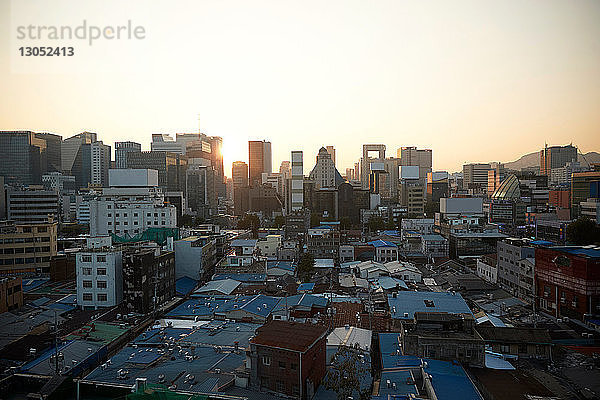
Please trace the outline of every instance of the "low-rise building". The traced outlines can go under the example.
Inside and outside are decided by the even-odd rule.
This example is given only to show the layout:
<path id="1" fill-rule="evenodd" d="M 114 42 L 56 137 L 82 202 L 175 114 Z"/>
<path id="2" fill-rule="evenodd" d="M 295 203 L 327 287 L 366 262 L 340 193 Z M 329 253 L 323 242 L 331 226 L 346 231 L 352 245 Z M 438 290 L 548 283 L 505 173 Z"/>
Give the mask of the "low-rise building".
<path id="1" fill-rule="evenodd" d="M 20 308 L 23 304 L 22 278 L 18 275 L 13 277 L 6 277 L 0 278 L 0 313 L 2 313 Z"/>
<path id="2" fill-rule="evenodd" d="M 339 256 L 340 236 L 340 232 L 328 226 L 321 226 L 316 228 L 312 228 L 308 230 L 307 239 L 307 251 L 315 258 L 325 258 L 337 260 Z"/>
<path id="3" fill-rule="evenodd" d="M 376 240 L 368 243 L 375 248 L 375 253 L 374 261 L 384 263 L 398 260 L 398 249 L 397 245 L 391 242 L 382 240 Z"/>
<path id="4" fill-rule="evenodd" d="M 8 221 L 0 222 L 0 274 L 4 275 L 16 273 L 35 273 L 50 274 L 50 259 L 57 255 L 57 223 L 46 220 L 46 222 L 34 224 L 24 223 L 17 223 L 13 221 Z"/>
<path id="5" fill-rule="evenodd" d="M 436 234 L 421 235 L 421 250 L 424 256 L 429 259 L 433 259 L 446 258 L 449 256 L 449 244 L 447 239 L 440 235 Z"/>
<path id="6" fill-rule="evenodd" d="M 484 255 L 477 259 L 476 269 L 477 275 L 486 281 L 496 284 L 497 282 L 497 275 L 498 271 L 496 254 Z"/>
<path id="7" fill-rule="evenodd" d="M 311 399 L 326 373 L 326 342 L 327 328 L 323 326 L 281 321 L 271 321 L 258 329 L 256 336 L 250 342 L 250 350 L 248 354 L 250 359 L 251 369 L 250 381 L 251 385 L 269 391 L 301 399 Z"/>
<path id="8" fill-rule="evenodd" d="M 6 192 L 6 198 L 7 218 L 18 223 L 32 223 L 37 224 L 46 222 L 51 218 L 58 221 L 61 214 L 59 204 L 59 199 L 58 192 L 53 190 L 46 190 L 41 186 L 32 186 L 22 189 L 8 189 Z"/>
<path id="9" fill-rule="evenodd" d="M 198 280 L 205 278 L 212 275 L 214 267 L 216 263 L 216 240 L 208 236 L 191 236 L 174 242 L 175 258 L 175 275 L 176 279 L 186 276 L 193 279 Z"/>
<path id="10" fill-rule="evenodd" d="M 87 239 L 87 248 L 76 254 L 76 270 L 77 304 L 84 309 L 97 309 L 103 307 L 111 307 L 120 304 L 123 299 L 123 274 L 122 251 L 112 246 L 112 242 L 110 237 L 95 237 Z"/>

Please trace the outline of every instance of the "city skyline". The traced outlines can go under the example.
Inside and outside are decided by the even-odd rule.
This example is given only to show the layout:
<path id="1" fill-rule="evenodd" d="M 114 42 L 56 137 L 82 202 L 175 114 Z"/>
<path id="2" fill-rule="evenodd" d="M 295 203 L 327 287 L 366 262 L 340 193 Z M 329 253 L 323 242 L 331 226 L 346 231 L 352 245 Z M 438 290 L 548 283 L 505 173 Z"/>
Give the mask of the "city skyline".
<path id="1" fill-rule="evenodd" d="M 0 57 L 0 81 L 7 94 L 2 98 L 0 122 L 3 130 L 49 131 L 68 137 L 87 130 L 97 132 L 108 145 L 123 140 L 139 141 L 146 150 L 152 133 L 198 132 L 198 113 L 202 132 L 224 138 L 225 168 L 229 177 L 232 161 L 247 161 L 247 140 L 265 140 L 273 142 L 273 165 L 289 159 L 291 150 L 303 150 L 305 159 L 312 162 L 321 146 L 334 145 L 337 151 L 337 166 L 342 172 L 360 158 L 362 143 L 385 143 L 391 156 L 402 145 L 433 149 L 435 170 L 459 171 L 466 162 L 512 161 L 527 153 L 537 151 L 544 142 L 559 145 L 575 142 L 583 152 L 599 150 L 600 66 L 600 4 L 593 2 L 568 3 L 555 1 L 519 3 L 438 2 L 427 4 L 383 2 L 367 6 L 359 2 L 289 5 L 268 2 L 231 7 L 218 4 L 183 2 L 167 8 L 161 1 L 128 13 L 127 17 L 146 25 L 147 41 L 131 44 L 139 63 L 115 63 L 124 54 L 109 47 L 100 61 L 118 65 L 108 71 L 23 74 L 12 70 L 7 52 Z M 12 36 L 9 1 L 0 4 L 3 48 Z M 50 14 L 59 21 L 78 14 L 71 10 L 60 15 L 58 7 Z M 183 34 L 192 38 L 194 51 L 190 51 Z M 187 28 L 183 31 L 174 29 L 171 20 Z M 107 8 L 120 6 L 108 1 Z"/>

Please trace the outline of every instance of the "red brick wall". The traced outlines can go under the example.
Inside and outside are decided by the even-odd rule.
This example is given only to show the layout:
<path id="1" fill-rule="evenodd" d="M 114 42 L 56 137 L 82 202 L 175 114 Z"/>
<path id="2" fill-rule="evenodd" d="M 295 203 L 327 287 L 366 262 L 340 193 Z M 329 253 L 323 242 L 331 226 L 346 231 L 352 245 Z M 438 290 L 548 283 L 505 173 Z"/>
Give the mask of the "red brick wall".
<path id="1" fill-rule="evenodd" d="M 570 190 L 550 190 L 549 193 L 549 205 L 561 208 L 570 208 Z"/>
<path id="2" fill-rule="evenodd" d="M 307 379 L 310 379 L 314 384 L 315 390 L 325 376 L 326 370 L 326 337 L 324 337 L 319 341 L 302 356 L 302 373 L 304 386 L 303 395 L 305 395 Z"/>

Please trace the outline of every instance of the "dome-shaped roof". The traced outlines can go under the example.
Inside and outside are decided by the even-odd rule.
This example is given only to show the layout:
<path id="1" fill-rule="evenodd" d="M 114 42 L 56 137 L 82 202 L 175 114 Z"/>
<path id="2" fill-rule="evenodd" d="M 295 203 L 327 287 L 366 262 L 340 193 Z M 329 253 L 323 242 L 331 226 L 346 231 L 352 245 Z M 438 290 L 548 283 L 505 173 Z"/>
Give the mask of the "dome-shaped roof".
<path id="1" fill-rule="evenodd" d="M 521 194 L 520 191 L 520 185 L 519 180 L 516 175 L 511 174 L 503 181 L 499 187 L 495 190 L 491 196 L 491 199 L 506 200 L 519 199 Z"/>

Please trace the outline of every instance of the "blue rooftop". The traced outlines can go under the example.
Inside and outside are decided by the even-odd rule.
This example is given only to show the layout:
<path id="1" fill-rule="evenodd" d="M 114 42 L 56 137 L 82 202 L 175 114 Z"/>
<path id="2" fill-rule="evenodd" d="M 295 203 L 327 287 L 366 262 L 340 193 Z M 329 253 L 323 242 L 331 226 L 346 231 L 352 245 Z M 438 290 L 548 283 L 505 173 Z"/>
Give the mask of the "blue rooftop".
<path id="1" fill-rule="evenodd" d="M 400 333 L 379 333 L 379 345 L 381 357 L 381 362 L 382 370 L 390 370 L 412 368 L 420 367 L 421 363 L 421 359 L 414 356 L 403 355 L 403 354 L 400 344 Z"/>
<path id="2" fill-rule="evenodd" d="M 550 246 L 554 245 L 554 243 L 549 241 L 543 240 L 533 240 L 535 241 L 531 241 L 530 244 L 541 246 Z"/>
<path id="3" fill-rule="evenodd" d="M 298 292 L 310 291 L 314 290 L 315 284 L 316 283 L 303 283 L 298 286 L 297 291 Z"/>
<path id="4" fill-rule="evenodd" d="M 29 279 L 23 278 L 22 281 L 23 292 L 27 293 L 28 292 L 33 290 L 41 286 L 50 280 L 49 278 L 37 278 Z"/>
<path id="5" fill-rule="evenodd" d="M 418 390 L 414 382 L 414 378 L 411 370 L 407 369 L 408 370 L 388 371 L 384 371 L 381 373 L 381 377 L 378 396 L 372 396 L 370 400 L 406 399 L 410 399 L 410 394 L 418 395 Z M 390 386 L 388 388 L 388 380 Z"/>
<path id="6" fill-rule="evenodd" d="M 596 258 L 600 258 L 600 247 L 596 247 L 592 248 L 591 247 L 575 246 L 557 246 L 549 248 L 551 249 L 575 255 L 580 256 L 588 257 L 596 259 Z"/>
<path id="7" fill-rule="evenodd" d="M 191 293 L 198 283 L 198 281 L 186 276 L 176 279 L 175 286 L 176 284 L 176 295 L 184 297 Z"/>
<path id="8" fill-rule="evenodd" d="M 482 398 L 465 372 L 463 368 L 459 365 L 451 362 L 428 359 L 423 359 L 428 365 L 423 369 L 432 376 L 431 382 L 437 398 L 440 400 L 481 400 Z"/>
<path id="9" fill-rule="evenodd" d="M 309 310 L 315 307 L 325 308 L 328 303 L 328 299 L 322 296 L 315 295 L 309 294 L 296 294 L 298 295 L 289 296 L 280 300 L 276 307 L 274 307 L 272 313 L 284 311 L 286 307 L 300 309 L 304 309 Z"/>
<path id="10" fill-rule="evenodd" d="M 244 283 L 260 283 L 265 282 L 267 278 L 266 274 L 239 273 L 225 273 L 223 274 L 217 274 L 213 276 L 213 280 L 232 279 Z"/>
<path id="11" fill-rule="evenodd" d="M 414 319 L 414 312 L 431 312 L 464 313 L 473 315 L 465 301 L 459 293 L 441 292 L 425 292 L 401 291 L 393 295 L 388 295 L 388 303 L 390 307 L 392 318 L 399 319 Z"/>
<path id="12" fill-rule="evenodd" d="M 380 240 L 377 240 L 369 242 L 367 243 L 377 248 L 378 247 L 397 247 L 397 245 L 391 242 L 382 240 L 378 239 Z"/>
<path id="13" fill-rule="evenodd" d="M 295 270 L 295 266 L 292 261 L 267 261 L 267 269 L 276 268 L 278 268 L 293 272 Z"/>
<path id="14" fill-rule="evenodd" d="M 396 288 L 396 287 L 408 290 L 408 287 L 404 281 L 399 279 L 388 276 L 382 276 L 375 279 L 370 280 L 371 284 L 375 286 L 376 288 L 380 287 L 385 290 L 390 290 Z"/>

